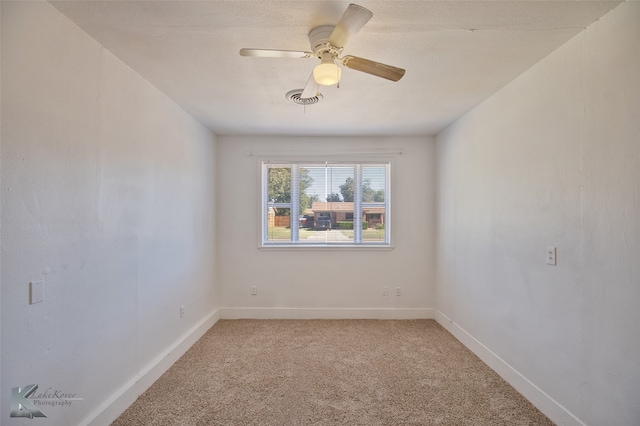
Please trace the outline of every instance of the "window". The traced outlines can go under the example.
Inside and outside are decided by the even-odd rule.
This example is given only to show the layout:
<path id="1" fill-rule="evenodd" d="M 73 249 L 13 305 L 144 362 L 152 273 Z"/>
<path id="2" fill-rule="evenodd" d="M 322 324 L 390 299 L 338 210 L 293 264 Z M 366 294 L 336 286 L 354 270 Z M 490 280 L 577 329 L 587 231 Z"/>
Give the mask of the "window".
<path id="1" fill-rule="evenodd" d="M 390 246 L 390 183 L 390 164 L 386 162 L 262 162 L 262 246 Z"/>

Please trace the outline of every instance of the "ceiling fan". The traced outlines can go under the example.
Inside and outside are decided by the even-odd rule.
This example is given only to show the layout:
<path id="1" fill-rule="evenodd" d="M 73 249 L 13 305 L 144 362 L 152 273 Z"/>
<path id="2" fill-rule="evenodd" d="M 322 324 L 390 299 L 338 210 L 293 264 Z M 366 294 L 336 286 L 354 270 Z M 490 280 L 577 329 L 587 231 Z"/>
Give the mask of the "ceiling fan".
<path id="1" fill-rule="evenodd" d="M 364 7 L 354 4 L 350 4 L 339 21 L 336 25 L 325 25 L 314 28 L 310 31 L 309 36 L 312 51 L 301 51 L 243 48 L 240 52 L 240 56 L 261 57 L 296 58 L 309 58 L 316 57 L 322 62 L 315 67 L 300 97 L 309 98 L 316 96 L 319 90 L 319 85 L 333 85 L 339 83 L 341 76 L 341 68 L 336 64 L 336 60 L 346 67 L 393 81 L 398 81 L 404 76 L 405 70 L 397 67 L 350 55 L 339 57 L 347 43 L 372 17 L 373 13 Z"/>

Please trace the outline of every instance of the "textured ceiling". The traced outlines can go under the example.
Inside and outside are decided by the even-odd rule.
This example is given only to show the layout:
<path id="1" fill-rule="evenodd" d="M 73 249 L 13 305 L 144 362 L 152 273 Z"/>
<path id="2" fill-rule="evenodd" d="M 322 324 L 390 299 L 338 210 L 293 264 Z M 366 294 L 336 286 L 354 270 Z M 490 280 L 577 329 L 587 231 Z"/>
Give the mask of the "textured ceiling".
<path id="1" fill-rule="evenodd" d="M 362 1 L 357 3 L 373 11 L 373 17 L 349 43 L 343 52 L 407 69 L 406 76 L 396 83 L 344 68 L 340 87 L 322 87 L 324 98 L 320 103 L 304 107 L 292 103 L 284 97 L 289 90 L 303 88 L 318 59 L 242 58 L 237 51 L 244 47 L 310 51 L 308 33 L 315 25 L 335 25 L 350 2 L 345 1 L 80 1 L 49 1 L 105 47 L 217 134 L 380 135 L 432 135 L 441 130 L 571 38 L 619 3 L 615 1 Z"/>

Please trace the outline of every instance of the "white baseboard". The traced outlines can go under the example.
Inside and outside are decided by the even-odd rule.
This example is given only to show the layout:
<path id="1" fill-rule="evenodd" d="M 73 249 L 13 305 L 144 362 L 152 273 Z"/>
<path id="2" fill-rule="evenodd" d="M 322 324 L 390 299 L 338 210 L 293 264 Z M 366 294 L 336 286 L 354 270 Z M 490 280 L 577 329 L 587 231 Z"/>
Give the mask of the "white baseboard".
<path id="1" fill-rule="evenodd" d="M 223 319 L 434 319 L 434 308 L 400 308 L 396 309 L 390 308 L 251 308 L 247 307 L 245 308 L 220 308 L 220 318 Z"/>
<path id="2" fill-rule="evenodd" d="M 435 310 L 435 319 L 441 325 L 519 392 L 550 419 L 555 423 L 561 426 L 585 426 L 585 424 L 569 411 L 548 395 L 520 373 L 479 341 L 444 314 L 438 310 Z"/>
<path id="3" fill-rule="evenodd" d="M 152 360 L 133 378 L 123 386 L 83 421 L 80 425 L 107 425 L 112 422 L 121 414 L 148 388 L 163 374 L 196 342 L 220 319 L 220 312 L 216 309 L 195 326 L 190 329 L 168 349 Z"/>

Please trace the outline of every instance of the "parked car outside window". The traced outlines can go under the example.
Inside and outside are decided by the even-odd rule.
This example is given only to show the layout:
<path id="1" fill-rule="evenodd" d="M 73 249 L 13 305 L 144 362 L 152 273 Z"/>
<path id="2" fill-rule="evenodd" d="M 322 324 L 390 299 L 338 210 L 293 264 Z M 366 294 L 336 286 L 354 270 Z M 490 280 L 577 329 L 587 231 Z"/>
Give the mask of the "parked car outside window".
<path id="1" fill-rule="evenodd" d="M 330 230 L 331 228 L 331 219 L 329 215 L 325 214 L 321 214 L 316 218 L 315 223 L 315 228 L 317 229 L 321 229 Z"/>

